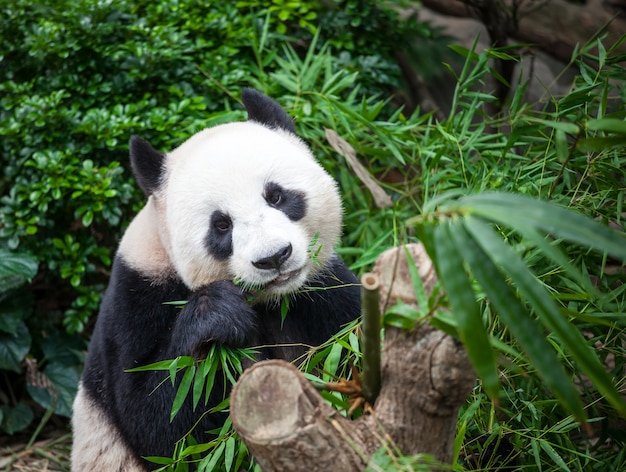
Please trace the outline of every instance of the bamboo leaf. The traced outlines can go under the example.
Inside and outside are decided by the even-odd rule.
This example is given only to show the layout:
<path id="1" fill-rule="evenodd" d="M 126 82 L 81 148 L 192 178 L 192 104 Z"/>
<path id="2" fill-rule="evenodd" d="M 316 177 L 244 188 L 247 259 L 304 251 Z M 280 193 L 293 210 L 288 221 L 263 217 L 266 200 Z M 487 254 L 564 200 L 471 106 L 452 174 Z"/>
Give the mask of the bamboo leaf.
<path id="1" fill-rule="evenodd" d="M 192 392 L 193 396 L 193 409 L 195 410 L 198 404 L 203 392 L 205 384 L 205 369 L 201 368 L 197 368 L 193 382 L 193 388 Z"/>
<path id="2" fill-rule="evenodd" d="M 172 360 L 166 360 L 160 361 L 142 366 L 125 370 L 125 372 L 155 371 L 162 370 L 171 370 L 174 366 L 174 371 L 176 371 L 176 368 L 189 367 L 195 362 L 193 358 L 189 356 L 181 356 Z"/>
<path id="3" fill-rule="evenodd" d="M 175 396 L 170 415 L 170 422 L 171 422 L 180 409 L 190 389 L 196 370 L 195 365 L 186 370 L 181 381 Z"/>
<path id="4" fill-rule="evenodd" d="M 622 134 L 626 135 L 626 121 L 620 120 L 622 119 L 604 117 L 604 118 L 587 121 L 586 125 L 587 129 L 606 132 L 613 133 Z"/>
<path id="5" fill-rule="evenodd" d="M 456 242 L 465 257 L 474 275 L 493 304 L 501 320 L 505 323 L 548 386 L 569 410 L 579 419 L 585 419 L 585 414 L 578 393 L 572 381 L 566 374 L 558 360 L 555 352 L 547 341 L 544 332 L 532 318 L 505 280 L 501 271 L 494 263 L 507 249 L 512 252 L 508 255 L 525 267 L 516 254 L 482 222 L 475 218 L 469 217 L 457 224 L 455 230 Z M 506 275 L 510 276 L 510 267 L 506 266 Z"/>
<path id="6" fill-rule="evenodd" d="M 490 192 L 463 197 L 449 207 L 467 214 L 473 214 L 482 216 L 488 220 L 497 221 L 521 232 L 526 227 L 540 229 L 557 237 L 595 249 L 622 260 L 626 260 L 626 238 L 621 234 L 616 232 L 584 215 L 572 210 L 544 201 L 521 195 L 501 192 Z"/>
<path id="7" fill-rule="evenodd" d="M 427 297 L 419 271 L 411 254 L 407 247 L 404 245 L 404 252 L 407 259 L 407 264 L 417 304 L 420 312 L 427 313 L 429 309 L 428 297 Z"/>
<path id="8" fill-rule="evenodd" d="M 598 295 L 597 290 L 593 285 L 589 277 L 585 275 L 571 263 L 569 259 L 557 245 L 550 244 L 546 235 L 540 233 L 531 227 L 519 228 L 519 233 L 526 239 L 531 242 L 545 255 L 557 264 L 590 294 Z"/>
<path id="9" fill-rule="evenodd" d="M 484 223 L 477 218 L 467 217 L 465 221 L 465 226 L 472 236 L 472 240 L 484 250 L 485 255 L 498 265 L 519 289 L 522 295 L 536 311 L 539 318 L 558 338 L 580 367 L 589 377 L 612 405 L 619 411 L 626 415 L 626 405 L 613 385 L 612 379 L 582 335 L 561 313 L 554 300 L 514 251 L 507 245 Z M 538 370 L 542 373 L 540 367 L 536 364 Z M 573 387 L 571 381 L 565 380 Z"/>
<path id="10" fill-rule="evenodd" d="M 435 248 L 437 256 L 440 280 L 444 287 L 451 305 L 452 311 L 458 323 L 458 333 L 472 363 L 482 381 L 485 390 L 492 398 L 496 398 L 499 391 L 499 379 L 495 361 L 489 342 L 472 286 L 463 266 L 463 260 L 459 252 L 454 236 L 451 221 L 446 219 L 442 221 L 434 227 L 433 240 L 438 242 Z"/>
<path id="11" fill-rule="evenodd" d="M 226 441 L 225 449 L 224 468 L 225 471 L 230 471 L 231 469 L 234 458 L 235 448 L 236 442 L 235 438 L 231 436 Z"/>

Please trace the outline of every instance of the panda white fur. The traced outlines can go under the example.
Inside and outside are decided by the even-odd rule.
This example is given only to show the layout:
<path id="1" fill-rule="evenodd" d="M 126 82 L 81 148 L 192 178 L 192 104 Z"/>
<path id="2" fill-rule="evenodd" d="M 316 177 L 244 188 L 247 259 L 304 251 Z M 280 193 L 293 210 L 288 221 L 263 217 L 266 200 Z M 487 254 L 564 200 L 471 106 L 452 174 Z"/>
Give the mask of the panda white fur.
<path id="1" fill-rule="evenodd" d="M 358 281 L 333 251 L 340 235 L 342 211 L 336 184 L 315 159 L 305 144 L 296 136 L 292 121 L 278 104 L 259 92 L 246 88 L 242 97 L 250 120 L 217 126 L 197 133 L 172 152 L 165 154 L 154 150 L 149 143 L 134 136 L 129 144 L 132 169 L 148 200 L 122 238 L 114 263 L 110 283 L 103 299 L 74 406 L 72 468 L 74 472 L 144 471 L 156 467 L 142 458 L 146 456 L 171 456 L 175 442 L 186 434 L 202 416 L 194 434 L 199 441 L 211 439 L 204 433 L 222 425 L 224 416 L 204 415 L 204 408 L 193 409 L 189 400 L 170 423 L 169 415 L 176 390 L 161 372 L 128 373 L 124 370 L 183 355 L 201 355 L 209 342 L 235 347 L 264 346 L 259 357 L 290 358 L 303 351 L 282 345 L 319 345 L 360 314 Z M 217 378 L 208 408 L 219 402 L 228 387 L 220 384 Z M 278 300 L 289 295 L 289 311 L 282 325 Z M 251 290 L 264 294 L 251 306 L 246 300 Z M 183 309 L 165 302 L 188 300 Z M 310 286 L 327 290 L 307 290 Z"/>

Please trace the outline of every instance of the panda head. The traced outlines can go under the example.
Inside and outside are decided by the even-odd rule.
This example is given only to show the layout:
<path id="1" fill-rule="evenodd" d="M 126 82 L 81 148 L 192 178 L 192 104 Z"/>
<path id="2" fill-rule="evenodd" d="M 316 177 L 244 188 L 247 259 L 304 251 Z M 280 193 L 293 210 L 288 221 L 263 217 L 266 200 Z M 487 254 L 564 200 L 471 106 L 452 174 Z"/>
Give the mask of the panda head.
<path id="1" fill-rule="evenodd" d="M 295 292 L 318 273 L 332 256 L 341 231 L 341 203 L 335 182 L 316 161 L 309 149 L 296 135 L 292 121 L 283 109 L 274 101 L 254 90 L 246 89 L 242 96 L 249 118 L 247 122 L 230 123 L 203 130 L 169 153 L 158 152 L 146 141 L 133 137 L 130 143 L 131 164 L 138 183 L 148 196 L 154 221 L 150 225 L 158 230 L 158 241 L 166 255 L 168 267 L 192 290 L 218 280 L 237 280 L 246 288 L 253 288 L 273 298 Z"/>

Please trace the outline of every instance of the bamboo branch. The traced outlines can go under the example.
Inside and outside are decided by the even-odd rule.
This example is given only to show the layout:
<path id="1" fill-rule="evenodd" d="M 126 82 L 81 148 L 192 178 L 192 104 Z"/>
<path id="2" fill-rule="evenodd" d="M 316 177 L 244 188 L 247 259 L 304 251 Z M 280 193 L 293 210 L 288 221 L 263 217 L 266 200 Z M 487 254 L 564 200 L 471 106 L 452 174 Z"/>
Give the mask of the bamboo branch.
<path id="1" fill-rule="evenodd" d="M 362 286 L 361 296 L 362 306 L 362 372 L 361 376 L 363 397 L 370 405 L 374 405 L 380 391 L 381 385 L 381 340 L 380 336 L 381 324 L 381 314 L 379 304 L 379 279 L 377 275 L 373 273 L 365 273 L 361 280 Z"/>

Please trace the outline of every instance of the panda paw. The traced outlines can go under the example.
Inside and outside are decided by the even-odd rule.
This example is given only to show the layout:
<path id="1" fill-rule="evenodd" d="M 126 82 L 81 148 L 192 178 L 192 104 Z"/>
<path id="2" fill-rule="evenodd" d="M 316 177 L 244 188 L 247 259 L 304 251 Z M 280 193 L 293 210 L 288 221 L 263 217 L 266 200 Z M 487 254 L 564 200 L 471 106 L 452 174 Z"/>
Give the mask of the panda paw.
<path id="1" fill-rule="evenodd" d="M 224 280 L 215 282 L 200 288 L 191 294 L 184 308 L 178 316 L 172 339 L 172 343 L 182 350 L 187 350 L 191 353 L 197 353 L 201 346 L 210 343 L 217 343 L 233 347 L 245 347 L 253 344 L 257 333 L 256 314 L 253 308 L 246 302 L 246 293 L 239 287 L 229 281 Z"/>

